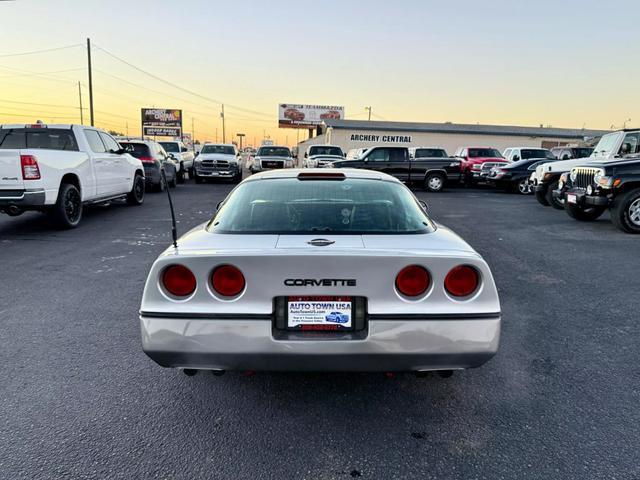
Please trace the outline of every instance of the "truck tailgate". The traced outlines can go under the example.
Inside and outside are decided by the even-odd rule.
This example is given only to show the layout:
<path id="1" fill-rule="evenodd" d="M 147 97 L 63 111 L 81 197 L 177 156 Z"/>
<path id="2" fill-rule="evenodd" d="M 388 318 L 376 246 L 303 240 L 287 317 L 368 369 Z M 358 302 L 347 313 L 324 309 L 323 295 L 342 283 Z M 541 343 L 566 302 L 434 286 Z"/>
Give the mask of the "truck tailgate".
<path id="1" fill-rule="evenodd" d="M 10 150 L 0 150 L 0 190 L 24 190 L 24 182 L 22 176 L 20 161 L 20 150 L 8 149 Z"/>

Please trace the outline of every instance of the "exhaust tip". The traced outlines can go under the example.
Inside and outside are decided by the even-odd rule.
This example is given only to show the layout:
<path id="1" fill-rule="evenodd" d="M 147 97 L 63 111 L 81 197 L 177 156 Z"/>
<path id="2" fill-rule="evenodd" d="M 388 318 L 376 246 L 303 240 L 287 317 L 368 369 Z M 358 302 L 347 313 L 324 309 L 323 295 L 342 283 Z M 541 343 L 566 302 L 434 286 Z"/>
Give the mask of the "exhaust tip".
<path id="1" fill-rule="evenodd" d="M 198 372 L 198 370 L 194 369 L 183 369 L 183 373 L 188 376 L 195 376 Z"/>

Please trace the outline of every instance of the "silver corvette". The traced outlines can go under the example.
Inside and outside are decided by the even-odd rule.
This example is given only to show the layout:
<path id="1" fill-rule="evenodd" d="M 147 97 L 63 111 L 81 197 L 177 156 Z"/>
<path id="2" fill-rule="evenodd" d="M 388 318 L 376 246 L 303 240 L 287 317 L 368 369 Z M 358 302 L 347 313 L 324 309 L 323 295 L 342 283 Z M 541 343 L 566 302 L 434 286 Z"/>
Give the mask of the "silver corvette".
<path id="1" fill-rule="evenodd" d="M 481 366 L 496 353 L 499 343 L 501 315 L 498 295 L 489 267 L 482 257 L 455 233 L 429 219 L 425 207 L 400 181 L 383 173 L 348 169 L 295 169 L 264 172 L 242 181 L 221 204 L 213 218 L 184 235 L 155 261 L 148 276 L 141 304 L 140 317 L 143 351 L 158 364 L 194 372 L 201 369 L 217 372 L 228 370 L 359 371 L 447 371 Z"/>

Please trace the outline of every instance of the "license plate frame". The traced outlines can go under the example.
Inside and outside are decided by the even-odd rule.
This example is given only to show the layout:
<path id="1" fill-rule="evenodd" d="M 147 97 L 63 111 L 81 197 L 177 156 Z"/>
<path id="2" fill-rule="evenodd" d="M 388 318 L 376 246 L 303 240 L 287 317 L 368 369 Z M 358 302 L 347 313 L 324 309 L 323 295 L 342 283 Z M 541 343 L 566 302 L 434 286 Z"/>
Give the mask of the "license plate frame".
<path id="1" fill-rule="evenodd" d="M 336 295 L 309 295 L 305 296 L 289 296 L 285 298 L 285 329 L 291 331 L 314 332 L 349 332 L 355 330 L 354 310 L 356 306 L 353 297 Z M 310 319 L 306 321 L 300 318 L 306 316 Z M 299 305 L 305 305 L 300 308 L 291 308 Z M 328 320 L 329 315 L 336 320 Z M 344 321 L 346 316 L 349 321 Z M 294 314 L 297 319 L 293 319 Z"/>

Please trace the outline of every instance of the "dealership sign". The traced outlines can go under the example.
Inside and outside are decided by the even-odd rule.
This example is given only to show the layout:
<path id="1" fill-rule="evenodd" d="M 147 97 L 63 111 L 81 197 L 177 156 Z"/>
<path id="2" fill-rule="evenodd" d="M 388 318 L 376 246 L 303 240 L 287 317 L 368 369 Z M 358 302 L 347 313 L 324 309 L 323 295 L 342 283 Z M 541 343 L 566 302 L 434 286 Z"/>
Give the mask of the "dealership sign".
<path id="1" fill-rule="evenodd" d="M 313 128 L 321 124 L 324 120 L 333 119 L 344 119 L 344 107 L 340 106 L 301 105 L 297 104 L 279 104 L 279 113 L 278 117 L 279 127 L 284 128 Z"/>
<path id="2" fill-rule="evenodd" d="M 355 142 L 378 143 L 412 143 L 412 135 L 387 135 L 365 134 L 350 134 L 350 140 Z"/>
<path id="3" fill-rule="evenodd" d="M 177 109 L 142 108 L 141 113 L 143 135 L 148 136 L 157 136 L 182 137 L 182 111 Z"/>

